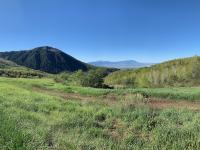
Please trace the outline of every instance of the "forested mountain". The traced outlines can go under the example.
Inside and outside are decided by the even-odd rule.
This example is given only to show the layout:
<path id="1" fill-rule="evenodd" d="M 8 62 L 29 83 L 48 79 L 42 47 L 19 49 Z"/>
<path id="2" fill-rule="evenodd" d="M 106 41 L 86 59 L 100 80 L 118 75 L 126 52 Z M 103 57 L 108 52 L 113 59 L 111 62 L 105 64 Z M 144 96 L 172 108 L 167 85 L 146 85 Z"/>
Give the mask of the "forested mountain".
<path id="1" fill-rule="evenodd" d="M 61 51 L 61 50 L 47 46 L 43 46 L 45 47 L 41 47 L 35 48 L 31 50 L 16 51 L 6 52 L 0 52 L 0 58 L 3 58 L 14 62 L 19 65 L 38 70 L 44 71 L 50 73 L 58 73 L 64 71 L 69 71 L 71 72 L 76 71 L 80 69 L 84 71 L 88 70 L 91 66 L 84 63 Z"/>
<path id="2" fill-rule="evenodd" d="M 91 64 L 95 66 L 102 67 L 116 68 L 121 69 L 136 68 L 146 67 L 149 66 L 154 65 L 151 63 L 143 63 L 132 60 L 126 60 L 124 61 L 118 61 L 114 62 L 108 61 L 98 61 L 88 63 Z"/>
<path id="3" fill-rule="evenodd" d="M 176 86 L 199 86 L 200 84 L 200 56 L 194 56 L 194 57 L 179 59 L 174 60 L 155 65 L 151 67 L 142 68 L 134 70 L 123 70 L 115 72 L 106 77 L 105 82 L 107 84 L 111 86 L 120 87 L 155 87 Z"/>

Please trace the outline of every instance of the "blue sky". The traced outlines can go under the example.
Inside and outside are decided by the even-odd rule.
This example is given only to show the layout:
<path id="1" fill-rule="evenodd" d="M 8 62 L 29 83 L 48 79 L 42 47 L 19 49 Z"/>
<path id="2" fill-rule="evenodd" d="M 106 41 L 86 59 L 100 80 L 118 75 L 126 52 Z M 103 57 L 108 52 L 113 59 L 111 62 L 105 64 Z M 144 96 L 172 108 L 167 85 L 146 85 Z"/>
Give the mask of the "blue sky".
<path id="1" fill-rule="evenodd" d="M 191 56 L 200 54 L 200 0 L 0 0 L 0 51 L 13 50 L 29 49 L 40 46 L 47 45 L 59 48 L 63 50 L 67 53 L 85 62 L 97 60 L 108 60 L 113 61 L 134 59 L 143 62 L 159 62 L 175 58 Z"/>

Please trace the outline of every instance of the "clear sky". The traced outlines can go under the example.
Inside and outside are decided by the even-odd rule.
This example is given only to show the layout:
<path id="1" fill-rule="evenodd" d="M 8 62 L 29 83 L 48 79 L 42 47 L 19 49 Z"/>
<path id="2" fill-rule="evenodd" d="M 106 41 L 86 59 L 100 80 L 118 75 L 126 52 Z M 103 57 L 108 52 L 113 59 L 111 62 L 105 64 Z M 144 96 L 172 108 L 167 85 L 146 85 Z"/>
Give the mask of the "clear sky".
<path id="1" fill-rule="evenodd" d="M 179 57 L 186 57 L 200 54 L 200 0 L 0 0 L 0 51 L 13 50 L 29 49 L 40 46 L 48 45 L 58 48 L 75 57 L 85 62 L 97 60 L 108 60 L 113 61 L 124 60 L 128 60 L 132 59 L 143 62 L 159 62 Z"/>

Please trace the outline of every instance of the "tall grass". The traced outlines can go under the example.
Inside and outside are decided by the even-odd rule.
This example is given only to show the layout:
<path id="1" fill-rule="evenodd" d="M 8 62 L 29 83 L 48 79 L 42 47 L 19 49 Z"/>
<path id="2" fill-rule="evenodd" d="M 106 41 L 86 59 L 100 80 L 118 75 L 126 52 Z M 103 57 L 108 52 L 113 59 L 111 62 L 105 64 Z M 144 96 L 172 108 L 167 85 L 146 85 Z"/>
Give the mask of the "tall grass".
<path id="1" fill-rule="evenodd" d="M 0 78 L 0 149 L 28 149 L 26 150 L 35 149 L 79 149 L 81 150 L 96 149 L 100 150 L 105 149 L 111 149 L 115 150 L 122 149 L 171 149 L 177 150 L 188 149 L 200 149 L 200 113 L 197 111 L 193 111 L 181 109 L 166 109 L 160 110 L 152 109 L 145 105 L 136 105 L 141 97 L 128 96 L 123 99 L 123 94 L 127 92 L 134 92 L 136 91 L 97 90 L 99 89 L 86 88 L 70 87 L 55 83 L 49 79 L 16 79 Z M 35 91 L 35 87 L 46 89 L 52 91 L 57 91 L 67 93 L 78 93 L 81 95 L 91 95 L 94 101 L 89 101 L 75 100 L 68 98 L 62 98 L 56 95 L 52 96 L 47 93 Z M 116 100 L 111 100 L 109 105 L 105 99 L 98 99 L 101 94 L 105 95 L 109 94 L 115 94 L 122 97 Z"/>

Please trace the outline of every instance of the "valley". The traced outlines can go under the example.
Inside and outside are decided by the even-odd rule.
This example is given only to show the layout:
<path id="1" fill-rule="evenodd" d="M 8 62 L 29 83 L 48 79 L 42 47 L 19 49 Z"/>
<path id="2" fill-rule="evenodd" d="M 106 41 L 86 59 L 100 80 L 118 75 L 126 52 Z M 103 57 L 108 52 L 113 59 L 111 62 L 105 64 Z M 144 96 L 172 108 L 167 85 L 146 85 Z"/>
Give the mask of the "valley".
<path id="1" fill-rule="evenodd" d="M 198 131 L 200 130 L 200 91 L 199 56 L 174 60 L 147 67 L 135 69 L 121 70 L 113 68 L 99 67 L 94 66 L 84 63 L 57 49 L 49 47 L 40 47 L 32 50 L 13 52 L 0 52 L 0 119 L 1 123 L 0 128 L 0 149 L 5 150 L 11 149 L 30 150 L 40 149 L 45 150 L 51 149 L 58 150 L 72 149 L 73 150 L 99 150 L 106 149 L 119 150 L 124 149 L 129 150 L 136 149 L 140 150 L 147 149 L 172 149 L 176 150 L 189 149 L 199 149 L 200 145 L 199 141 L 200 135 Z M 59 55 L 72 57 L 74 61 L 69 61 Z M 60 65 L 66 67 L 58 67 Z"/>
<path id="2" fill-rule="evenodd" d="M 0 150 L 200 150 L 200 27 L 200 1 L 195 0 L 73 0 L 0 0 Z"/>

